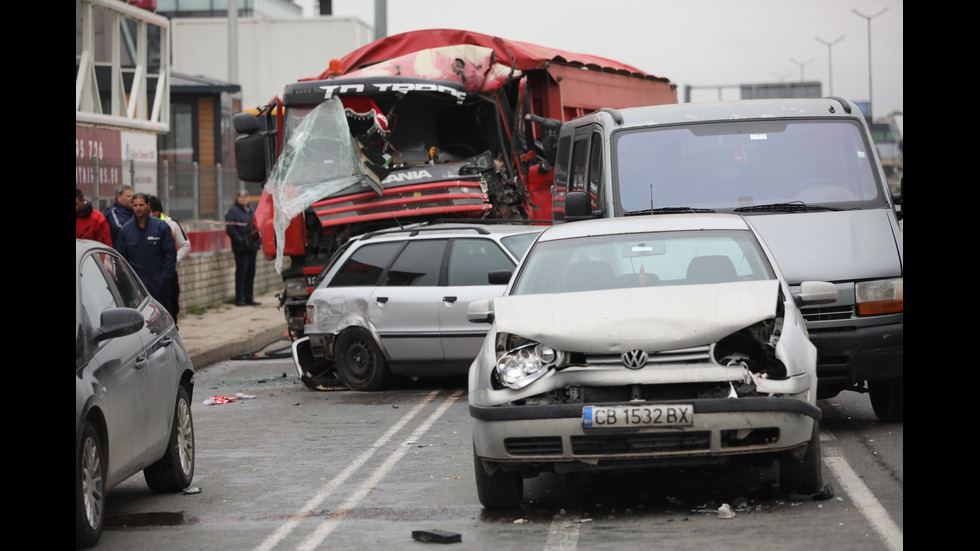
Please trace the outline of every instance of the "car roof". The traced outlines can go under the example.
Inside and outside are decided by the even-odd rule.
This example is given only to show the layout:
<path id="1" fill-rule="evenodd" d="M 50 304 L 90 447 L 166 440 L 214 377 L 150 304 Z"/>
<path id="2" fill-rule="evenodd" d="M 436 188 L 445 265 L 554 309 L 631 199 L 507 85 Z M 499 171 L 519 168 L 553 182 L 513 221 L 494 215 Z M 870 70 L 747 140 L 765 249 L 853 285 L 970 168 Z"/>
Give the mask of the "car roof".
<path id="1" fill-rule="evenodd" d="M 561 224 L 549 228 L 538 238 L 538 242 L 590 236 L 673 231 L 706 230 L 750 230 L 749 224 L 741 215 L 708 213 L 698 213 L 696 214 L 668 214 L 633 216 L 579 221 Z"/>
<path id="2" fill-rule="evenodd" d="M 392 228 L 374 231 L 353 237 L 351 241 L 367 241 L 378 242 L 392 240 L 401 240 L 407 237 L 420 239 L 429 238 L 464 237 L 495 236 L 500 237 L 525 233 L 535 233 L 543 231 L 547 226 L 524 224 L 491 224 L 469 223 L 439 223 L 437 224 L 421 224 L 409 226 L 402 228 Z"/>
<path id="3" fill-rule="evenodd" d="M 619 128 L 662 125 L 683 123 L 688 124 L 703 122 L 734 121 L 751 119 L 811 118 L 815 117 L 849 119 L 863 119 L 861 112 L 855 104 L 841 98 L 828 97 L 824 98 L 795 98 L 761 99 L 669 104 L 618 109 L 608 109 L 576 119 L 569 124 L 574 125 L 578 122 L 589 122 L 600 118 L 605 119 L 612 118 Z"/>
<path id="4" fill-rule="evenodd" d="M 92 240 L 84 239 L 76 239 L 76 258 L 78 258 L 89 251 L 97 249 L 113 251 L 113 249 L 103 244 L 103 243 Z"/>

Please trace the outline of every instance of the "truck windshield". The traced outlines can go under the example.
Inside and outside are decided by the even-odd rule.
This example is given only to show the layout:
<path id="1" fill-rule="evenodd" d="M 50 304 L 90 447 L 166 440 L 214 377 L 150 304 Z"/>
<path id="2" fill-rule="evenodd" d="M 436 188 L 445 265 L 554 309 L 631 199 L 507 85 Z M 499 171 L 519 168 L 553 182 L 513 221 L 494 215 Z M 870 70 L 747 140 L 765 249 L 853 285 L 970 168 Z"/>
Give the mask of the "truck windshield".
<path id="1" fill-rule="evenodd" d="M 613 177 L 618 193 L 618 209 L 625 213 L 674 207 L 705 208 L 722 211 L 769 204 L 797 203 L 847 209 L 880 207 L 886 203 L 877 186 L 872 154 L 857 125 L 846 121 L 784 121 L 741 121 L 625 130 L 613 136 Z"/>

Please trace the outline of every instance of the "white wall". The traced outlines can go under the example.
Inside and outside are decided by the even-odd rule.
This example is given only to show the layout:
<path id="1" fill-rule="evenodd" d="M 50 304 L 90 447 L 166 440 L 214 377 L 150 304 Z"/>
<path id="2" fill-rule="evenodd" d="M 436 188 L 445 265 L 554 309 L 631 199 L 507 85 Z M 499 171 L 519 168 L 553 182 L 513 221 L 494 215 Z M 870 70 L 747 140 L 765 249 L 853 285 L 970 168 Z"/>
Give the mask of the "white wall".
<path id="1" fill-rule="evenodd" d="M 315 77 L 327 69 L 331 59 L 339 58 L 373 40 L 373 27 L 359 19 L 351 17 L 315 17 L 311 18 L 269 19 L 238 18 L 238 75 L 242 88 L 243 108 L 252 108 L 264 105 L 274 96 L 282 94 L 285 85 L 309 77 Z M 229 44 L 228 21 L 223 18 L 172 18 L 172 71 L 193 75 L 200 75 L 226 81 L 230 80 L 228 54 Z"/>

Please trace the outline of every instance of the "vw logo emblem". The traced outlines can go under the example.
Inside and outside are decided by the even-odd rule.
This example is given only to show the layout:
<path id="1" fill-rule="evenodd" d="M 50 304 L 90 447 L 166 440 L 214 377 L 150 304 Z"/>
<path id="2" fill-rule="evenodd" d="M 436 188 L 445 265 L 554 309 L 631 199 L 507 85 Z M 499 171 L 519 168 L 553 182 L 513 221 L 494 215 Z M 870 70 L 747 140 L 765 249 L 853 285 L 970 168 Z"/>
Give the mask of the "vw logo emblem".
<path id="1" fill-rule="evenodd" d="M 642 350 L 631 350 L 621 355 L 622 362 L 625 367 L 631 369 L 639 369 L 645 366 L 648 358 L 646 352 Z"/>

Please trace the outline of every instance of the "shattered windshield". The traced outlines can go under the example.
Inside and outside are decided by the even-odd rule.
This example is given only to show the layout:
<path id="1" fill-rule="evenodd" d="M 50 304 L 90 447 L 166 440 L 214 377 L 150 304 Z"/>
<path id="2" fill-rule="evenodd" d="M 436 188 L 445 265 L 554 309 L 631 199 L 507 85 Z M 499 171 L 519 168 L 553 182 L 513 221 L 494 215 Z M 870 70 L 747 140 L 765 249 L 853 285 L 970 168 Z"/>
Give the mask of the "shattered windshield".
<path id="1" fill-rule="evenodd" d="M 360 183 L 367 190 L 373 189 L 366 184 L 370 182 L 361 169 L 341 102 L 336 99 L 330 99 L 312 107 L 291 108 L 287 113 L 284 125 L 283 150 L 264 189 L 272 196 L 275 210 L 274 223 L 277 246 L 276 268 L 281 271 L 283 245 L 285 241 L 285 231 L 291 220 L 320 199 Z"/>
<path id="2" fill-rule="evenodd" d="M 818 204 L 842 208 L 873 208 L 882 206 L 886 200 L 880 194 L 873 168 L 873 156 L 857 125 L 845 121 L 742 121 L 640 129 L 620 132 L 613 136 L 613 178 L 618 190 L 619 207 L 625 213 L 669 207 L 706 208 L 720 210 L 783 203 Z"/>

